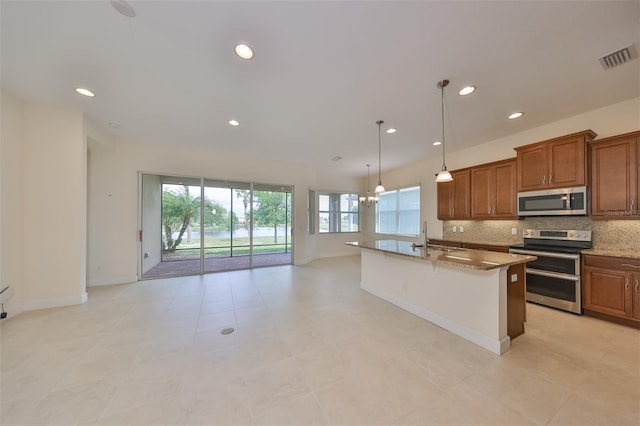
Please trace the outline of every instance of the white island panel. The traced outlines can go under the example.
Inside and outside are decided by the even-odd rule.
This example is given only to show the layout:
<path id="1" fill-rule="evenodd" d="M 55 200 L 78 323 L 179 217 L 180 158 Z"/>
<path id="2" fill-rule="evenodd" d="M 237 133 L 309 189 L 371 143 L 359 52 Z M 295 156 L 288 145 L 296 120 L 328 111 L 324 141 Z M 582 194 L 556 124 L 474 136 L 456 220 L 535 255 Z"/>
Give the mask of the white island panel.
<path id="1" fill-rule="evenodd" d="M 510 339 L 507 333 L 507 266 L 488 270 L 465 268 L 426 259 L 416 259 L 363 248 L 361 255 L 361 287 L 365 290 L 447 330 L 497 354 L 502 354 L 510 349 Z"/>

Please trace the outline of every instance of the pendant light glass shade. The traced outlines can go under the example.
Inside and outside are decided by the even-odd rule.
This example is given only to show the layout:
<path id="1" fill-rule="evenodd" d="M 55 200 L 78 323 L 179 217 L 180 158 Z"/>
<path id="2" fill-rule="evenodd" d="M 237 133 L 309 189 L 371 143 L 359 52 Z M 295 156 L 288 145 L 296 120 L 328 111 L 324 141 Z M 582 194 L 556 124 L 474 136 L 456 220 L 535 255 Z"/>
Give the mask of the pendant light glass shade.
<path id="1" fill-rule="evenodd" d="M 447 169 L 445 161 L 445 136 L 444 113 L 445 106 L 444 103 L 444 88 L 449 84 L 449 80 L 445 80 L 437 82 L 437 87 L 441 89 L 441 100 L 442 136 L 442 155 L 443 159 L 442 168 L 438 174 L 436 178 L 436 182 L 440 183 L 453 181 L 453 177 Z"/>
<path id="2" fill-rule="evenodd" d="M 378 183 L 374 191 L 377 195 L 377 193 L 385 192 L 385 189 L 381 181 L 381 125 L 385 122 L 379 119 L 376 123 L 378 126 L 379 151 L 379 178 Z"/>
<path id="3" fill-rule="evenodd" d="M 445 170 L 444 170 L 440 172 L 439 172 L 436 178 L 436 182 L 448 182 L 453 181 L 453 179 L 449 171 Z"/>

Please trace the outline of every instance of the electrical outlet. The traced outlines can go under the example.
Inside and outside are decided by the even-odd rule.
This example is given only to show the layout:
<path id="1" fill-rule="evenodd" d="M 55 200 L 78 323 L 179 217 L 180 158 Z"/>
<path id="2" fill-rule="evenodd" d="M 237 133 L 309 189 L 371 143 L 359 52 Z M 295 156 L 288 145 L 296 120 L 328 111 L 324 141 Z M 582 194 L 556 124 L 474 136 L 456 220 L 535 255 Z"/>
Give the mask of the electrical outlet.
<path id="1" fill-rule="evenodd" d="M 462 234 L 464 231 L 464 227 L 462 226 L 460 226 L 459 229 Z"/>
<path id="2" fill-rule="evenodd" d="M 511 228 L 511 234 L 513 235 L 517 235 L 517 228 L 513 227 L 515 228 Z"/>
<path id="3" fill-rule="evenodd" d="M 455 232 L 453 233 L 457 232 L 457 226 L 453 226 L 452 228 L 452 232 Z"/>

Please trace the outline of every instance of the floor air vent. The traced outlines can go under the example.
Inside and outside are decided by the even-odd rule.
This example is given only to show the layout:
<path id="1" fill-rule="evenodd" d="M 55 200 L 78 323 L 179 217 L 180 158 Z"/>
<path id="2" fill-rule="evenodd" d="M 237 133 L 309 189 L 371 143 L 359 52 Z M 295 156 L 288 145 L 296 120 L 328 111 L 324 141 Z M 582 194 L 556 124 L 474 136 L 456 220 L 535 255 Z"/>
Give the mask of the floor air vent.
<path id="1" fill-rule="evenodd" d="M 624 48 L 606 55 L 598 59 L 602 67 L 606 70 L 618 66 L 637 58 L 638 56 L 637 52 L 633 44 Z"/>

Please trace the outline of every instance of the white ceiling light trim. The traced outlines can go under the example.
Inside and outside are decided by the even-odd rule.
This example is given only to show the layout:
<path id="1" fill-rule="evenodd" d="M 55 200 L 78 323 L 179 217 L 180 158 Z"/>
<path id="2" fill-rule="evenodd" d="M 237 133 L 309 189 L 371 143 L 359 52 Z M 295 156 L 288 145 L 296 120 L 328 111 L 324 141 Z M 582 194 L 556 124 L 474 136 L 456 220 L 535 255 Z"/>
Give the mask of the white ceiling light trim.
<path id="1" fill-rule="evenodd" d="M 475 92 L 476 88 L 475 86 L 467 86 L 460 89 L 461 90 L 457 93 L 461 96 L 466 96 Z"/>
<path id="2" fill-rule="evenodd" d="M 248 60 L 253 58 L 254 54 L 253 50 L 247 45 L 242 43 L 235 46 L 235 51 L 236 53 L 240 58 Z"/>
<path id="3" fill-rule="evenodd" d="M 233 119 L 228 121 L 228 124 L 235 127 L 235 126 L 239 126 L 240 123 L 236 120 Z"/>
<path id="4" fill-rule="evenodd" d="M 522 112 L 514 112 L 507 117 L 511 120 L 520 118 L 525 114 Z"/>
<path id="5" fill-rule="evenodd" d="M 89 97 L 95 97 L 95 94 L 91 91 L 88 89 L 79 87 L 74 90 L 79 94 Z"/>
<path id="6" fill-rule="evenodd" d="M 391 134 L 398 132 L 396 128 L 390 128 L 386 130 L 386 133 Z"/>

